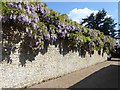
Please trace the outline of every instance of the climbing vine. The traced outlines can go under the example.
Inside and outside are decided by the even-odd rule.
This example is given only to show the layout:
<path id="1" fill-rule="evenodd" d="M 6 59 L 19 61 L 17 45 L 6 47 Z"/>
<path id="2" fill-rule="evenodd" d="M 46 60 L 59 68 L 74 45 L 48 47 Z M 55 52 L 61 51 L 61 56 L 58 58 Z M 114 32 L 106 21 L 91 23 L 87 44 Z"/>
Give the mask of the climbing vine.
<path id="1" fill-rule="evenodd" d="M 91 55 L 93 54 L 94 50 L 100 51 L 98 52 L 100 53 L 102 49 L 104 51 L 102 52 L 107 52 L 109 55 L 109 52 L 113 49 L 114 43 L 114 39 L 109 36 L 105 36 L 103 33 L 98 30 L 94 30 L 92 29 L 86 28 L 77 23 L 77 22 L 70 20 L 66 14 L 61 14 L 53 10 L 48 8 L 46 4 L 42 2 L 29 2 L 25 1 L 27 2 L 2 2 L 1 14 L 0 17 L 0 22 L 2 22 L 2 28 L 3 34 L 2 32 L 3 54 L 5 55 L 10 55 L 15 49 L 15 45 L 19 43 L 20 43 L 21 46 L 20 51 L 25 54 L 31 53 L 35 53 L 37 51 L 42 51 L 45 47 L 47 45 L 55 45 L 59 43 L 59 45 L 65 44 L 67 49 L 70 51 L 71 50 L 77 49 L 77 50 L 82 52 L 79 53 L 83 54 L 87 52 Z M 61 49 L 59 50 L 64 52 L 64 49 Z M 10 57 L 6 57 L 9 58 L 10 61 Z M 4 57 L 3 60 L 5 59 Z"/>

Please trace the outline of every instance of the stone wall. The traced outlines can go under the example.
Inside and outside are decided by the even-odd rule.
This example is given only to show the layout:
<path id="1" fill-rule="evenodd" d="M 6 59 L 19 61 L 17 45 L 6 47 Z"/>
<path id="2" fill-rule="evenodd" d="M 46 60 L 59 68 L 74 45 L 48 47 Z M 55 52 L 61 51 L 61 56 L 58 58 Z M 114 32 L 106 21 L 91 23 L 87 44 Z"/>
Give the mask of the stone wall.
<path id="1" fill-rule="evenodd" d="M 46 53 L 43 55 L 40 53 L 36 56 L 34 61 L 30 62 L 31 61 L 27 61 L 26 66 L 24 67 L 19 66 L 19 53 L 17 52 L 11 55 L 11 57 L 13 60 L 12 64 L 8 64 L 4 62 L 0 63 L 0 88 L 19 87 L 29 86 L 36 83 L 40 83 L 41 82 L 49 79 L 54 78 L 65 75 L 66 74 L 73 72 L 80 69 L 85 68 L 98 63 L 105 61 L 107 59 L 107 55 L 105 53 L 104 56 L 100 55 L 97 54 L 99 53 L 95 51 L 94 56 L 93 54 L 91 58 L 90 55 L 87 54 L 85 58 L 82 58 L 80 57 L 78 52 L 70 52 L 64 56 L 63 55 L 59 53 L 59 49 L 54 46 L 49 46 L 47 53 Z"/>

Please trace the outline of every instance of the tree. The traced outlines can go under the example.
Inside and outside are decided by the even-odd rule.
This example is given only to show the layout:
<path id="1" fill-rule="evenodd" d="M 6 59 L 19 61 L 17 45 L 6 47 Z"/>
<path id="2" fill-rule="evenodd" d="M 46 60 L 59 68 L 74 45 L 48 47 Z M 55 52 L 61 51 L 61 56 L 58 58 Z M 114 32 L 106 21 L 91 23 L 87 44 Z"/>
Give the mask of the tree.
<path id="1" fill-rule="evenodd" d="M 82 19 L 84 21 L 81 22 L 82 26 L 84 23 L 86 27 L 89 28 L 100 30 L 102 32 L 106 35 L 109 35 L 109 32 L 112 32 L 112 29 L 113 31 L 117 23 L 114 23 L 114 20 L 110 17 L 107 16 L 107 12 L 103 9 L 104 10 L 99 10 L 97 14 L 91 13 L 93 14 L 89 14 L 91 15 L 86 18 Z"/>

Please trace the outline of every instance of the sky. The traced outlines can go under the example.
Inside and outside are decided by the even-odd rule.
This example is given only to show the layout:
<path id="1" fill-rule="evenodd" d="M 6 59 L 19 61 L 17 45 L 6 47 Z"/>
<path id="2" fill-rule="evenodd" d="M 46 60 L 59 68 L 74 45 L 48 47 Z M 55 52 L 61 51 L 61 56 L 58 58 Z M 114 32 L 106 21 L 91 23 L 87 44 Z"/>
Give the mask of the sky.
<path id="1" fill-rule="evenodd" d="M 92 13 L 96 13 L 100 10 L 105 9 L 105 10 L 107 13 L 108 18 L 110 16 L 114 19 L 117 24 L 118 20 L 118 2 L 47 2 L 45 3 L 49 6 L 48 7 L 56 11 L 61 13 L 62 14 L 67 14 L 69 17 L 71 19 L 78 22 L 79 24 L 81 20 L 86 17 Z M 118 29 L 118 26 L 116 26 L 116 29 Z"/>

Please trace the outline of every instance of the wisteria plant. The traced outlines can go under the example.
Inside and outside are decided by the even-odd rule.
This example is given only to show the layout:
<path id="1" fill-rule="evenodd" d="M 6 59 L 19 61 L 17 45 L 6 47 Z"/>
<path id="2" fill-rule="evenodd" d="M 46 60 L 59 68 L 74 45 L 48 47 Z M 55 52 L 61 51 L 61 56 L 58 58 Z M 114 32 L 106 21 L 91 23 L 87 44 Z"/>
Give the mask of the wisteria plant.
<path id="1" fill-rule="evenodd" d="M 2 33 L 3 38 L 2 39 L 4 52 L 6 51 L 7 53 L 10 49 L 9 56 L 17 43 L 21 43 L 22 52 L 26 53 L 26 54 L 30 51 L 28 50 L 32 50 L 32 52 L 39 51 L 40 51 L 45 48 L 44 47 L 47 41 L 48 44 L 54 45 L 55 42 L 63 40 L 67 42 L 68 42 L 67 45 L 70 50 L 75 48 L 82 49 L 86 52 L 92 53 L 92 51 L 97 50 L 97 51 L 104 50 L 102 51 L 109 53 L 113 49 L 114 43 L 114 39 L 109 36 L 105 36 L 103 33 L 98 30 L 94 30 L 92 29 L 86 28 L 77 23 L 77 22 L 70 20 L 66 14 L 61 14 L 53 10 L 48 8 L 46 4 L 42 2 L 27 2 L 29 1 L 24 2 L 20 1 L 21 2 L 2 2 L 2 5 L 0 18 L 0 22 L 2 22 L 2 27 L 3 35 Z M 9 46 L 8 47 L 8 48 L 5 47 Z"/>

